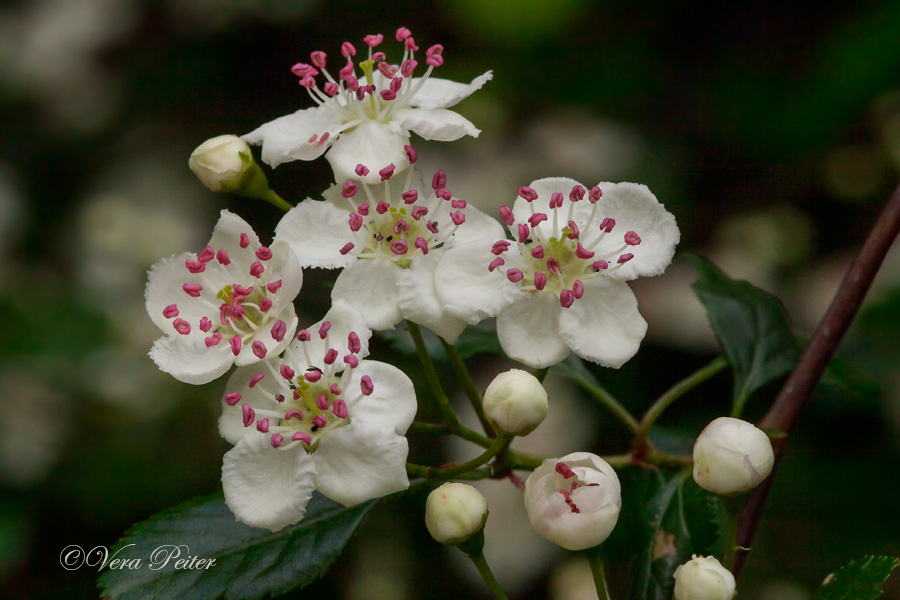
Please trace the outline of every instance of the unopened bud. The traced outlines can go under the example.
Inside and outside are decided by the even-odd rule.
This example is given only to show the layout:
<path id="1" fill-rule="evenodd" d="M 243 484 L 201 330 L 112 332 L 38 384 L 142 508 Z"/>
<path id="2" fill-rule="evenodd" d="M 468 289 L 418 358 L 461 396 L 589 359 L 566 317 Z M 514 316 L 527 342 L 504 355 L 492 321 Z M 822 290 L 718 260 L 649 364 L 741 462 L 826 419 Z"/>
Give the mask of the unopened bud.
<path id="1" fill-rule="evenodd" d="M 487 503 L 483 495 L 472 486 L 460 483 L 445 483 L 431 492 L 427 498 L 425 520 L 428 531 L 435 540 L 443 544 L 458 545 L 483 530 L 488 514 Z"/>
<path id="2" fill-rule="evenodd" d="M 677 568 L 674 573 L 675 582 L 674 591 L 675 600 L 731 600 L 734 596 L 736 588 L 736 582 L 731 572 L 724 568 L 716 558 L 693 555 L 691 560 Z"/>
<path id="3" fill-rule="evenodd" d="M 774 463 L 774 452 L 768 436 L 762 431 L 746 421 L 728 417 L 720 417 L 711 422 L 703 431 L 695 442 L 693 452 L 694 465 L 693 476 L 698 485 L 709 491 L 719 494 L 734 494 L 746 492 L 755 487 L 767 477 L 771 471 Z"/>
<path id="4" fill-rule="evenodd" d="M 207 140 L 193 151 L 189 160 L 189 167 L 207 188 L 215 192 L 231 192 L 239 188 L 247 170 L 254 162 L 250 148 L 245 141 L 235 135 L 222 135 Z"/>
<path id="5" fill-rule="evenodd" d="M 487 388 L 484 394 L 483 406 L 485 415 L 501 432 L 523 436 L 534 430 L 548 416 L 548 395 L 538 379 L 528 372 L 517 369 L 512 369 L 496 376 Z"/>

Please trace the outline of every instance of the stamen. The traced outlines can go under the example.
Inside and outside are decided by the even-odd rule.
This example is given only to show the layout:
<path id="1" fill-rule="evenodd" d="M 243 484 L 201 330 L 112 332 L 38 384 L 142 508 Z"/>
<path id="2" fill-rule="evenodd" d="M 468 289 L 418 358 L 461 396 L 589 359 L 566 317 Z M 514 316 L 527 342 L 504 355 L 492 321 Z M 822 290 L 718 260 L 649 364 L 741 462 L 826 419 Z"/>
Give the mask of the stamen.
<path id="1" fill-rule="evenodd" d="M 428 215 L 428 208 L 424 206 L 418 206 L 413 209 L 411 213 L 412 217 L 416 220 L 420 220 L 424 216 Z"/>
<path id="2" fill-rule="evenodd" d="M 259 279 L 261 275 L 265 270 L 261 262 L 257 261 L 251 264 L 250 271 L 250 275 L 251 275 Z"/>
<path id="3" fill-rule="evenodd" d="M 256 374 L 250 378 L 248 386 L 251 388 L 255 387 L 256 384 L 264 378 L 264 374 L 262 373 L 258 373 Z"/>
<path id="4" fill-rule="evenodd" d="M 357 164 L 355 171 L 356 174 L 361 177 L 368 175 L 369 171 L 369 169 L 363 165 L 361 164 Z"/>
<path id="5" fill-rule="evenodd" d="M 394 174 L 395 166 L 393 162 L 379 171 L 379 174 L 382 182 L 387 181 Z"/>
<path id="6" fill-rule="evenodd" d="M 201 285 L 197 284 L 184 284 L 183 289 L 189 296 L 194 297 L 199 297 L 202 289 L 203 289 Z"/>
<path id="7" fill-rule="evenodd" d="M 433 189 L 436 190 L 446 187 L 446 175 L 443 170 L 439 170 L 435 172 L 433 177 L 432 184 Z"/>
<path id="8" fill-rule="evenodd" d="M 562 462 L 557 462 L 555 466 L 555 471 L 564 477 L 564 479 L 568 479 L 576 475 L 571 469 L 568 465 Z"/>
<path id="9" fill-rule="evenodd" d="M 304 376 L 306 380 L 312 383 L 316 383 L 320 380 L 322 376 L 322 372 L 316 369 L 307 370 Z"/>
<path id="10" fill-rule="evenodd" d="M 254 354 L 260 359 L 264 359 L 267 353 L 267 349 L 263 342 L 257 340 L 253 342 L 251 347 Z"/>
<path id="11" fill-rule="evenodd" d="M 325 394 L 319 395 L 316 400 L 316 405 L 319 410 L 327 410 L 331 405 L 327 400 L 327 396 Z"/>
<path id="12" fill-rule="evenodd" d="M 231 346 L 232 352 L 234 356 L 238 356 L 241 350 L 242 342 L 240 336 L 236 335 L 229 339 L 229 342 Z"/>
<path id="13" fill-rule="evenodd" d="M 182 335 L 186 335 L 190 333 L 191 327 L 189 323 L 183 319 L 177 318 L 173 323 L 174 328 L 178 333 Z"/>
<path id="14" fill-rule="evenodd" d="M 272 252 L 268 247 L 262 246 L 256 251 L 256 256 L 262 261 L 269 261 L 272 257 Z"/>
<path id="15" fill-rule="evenodd" d="M 572 289 L 575 299 L 579 299 L 583 296 L 584 290 L 584 285 L 580 280 L 576 280 L 573 284 L 573 289 Z"/>
<path id="16" fill-rule="evenodd" d="M 265 418 L 257 421 L 256 426 L 258 432 L 264 433 L 268 433 L 269 429 L 269 418 Z"/>
<path id="17" fill-rule="evenodd" d="M 591 258 L 596 254 L 593 252 L 585 249 L 579 241 L 576 246 L 575 254 L 578 258 L 583 259 L 589 259 Z"/>
<path id="18" fill-rule="evenodd" d="M 354 46 L 349 42 L 346 41 L 342 43 L 341 50 L 342 55 L 346 58 L 356 55 L 356 50 Z"/>
<path id="19" fill-rule="evenodd" d="M 296 337 L 297 340 L 302 342 L 309 341 L 311 337 L 308 331 L 304 329 L 302 329 L 297 332 Z"/>
<path id="20" fill-rule="evenodd" d="M 349 217 L 349 228 L 354 232 L 358 232 L 361 228 L 363 224 L 363 217 L 356 213 L 351 213 Z"/>
<path id="21" fill-rule="evenodd" d="M 404 145 L 404 151 L 406 152 L 409 161 L 412 166 L 417 160 L 417 154 L 413 148 L 409 145 Z M 409 77 L 409 75 L 404 75 L 405 77 Z M 393 86 L 393 81 L 392 84 Z"/>
<path id="22" fill-rule="evenodd" d="M 642 240 L 641 239 L 636 232 L 632 231 L 627 231 L 624 237 L 624 240 L 626 244 L 634 246 L 640 244 Z"/>
<path id="23" fill-rule="evenodd" d="M 316 428 L 321 428 L 327 426 L 327 418 L 323 415 L 317 415 L 313 420 L 313 426 Z"/>
<path id="24" fill-rule="evenodd" d="M 565 289 L 560 292 L 560 303 L 563 308 L 567 308 L 571 307 L 574 302 L 575 298 L 574 293 L 570 290 Z"/>
<path id="25" fill-rule="evenodd" d="M 167 319 L 179 316 L 179 311 L 176 304 L 171 304 L 164 308 L 162 315 Z"/>
<path id="26" fill-rule="evenodd" d="M 551 195 L 550 205 L 549 205 L 551 209 L 557 208 L 561 208 L 563 203 L 563 197 L 562 193 L 558 192 L 553 192 Z"/>
<path id="27" fill-rule="evenodd" d="M 538 198 L 537 192 L 531 188 L 527 186 L 521 186 L 518 191 L 518 195 L 524 199 L 528 202 L 532 202 Z"/>
<path id="28" fill-rule="evenodd" d="M 513 215 L 512 211 L 509 206 L 504 205 L 499 208 L 500 215 L 502 220 L 506 225 L 511 227 L 515 223 L 515 219 Z"/>
<path id="29" fill-rule="evenodd" d="M 490 272 L 494 271 L 496 268 L 506 263 L 503 258 L 499 257 L 498 257 L 494 259 L 490 262 L 489 268 L 488 268 Z"/>
<path id="30" fill-rule="evenodd" d="M 580 235 L 580 231 L 577 225 L 573 220 L 568 220 L 567 227 L 571 230 L 567 237 L 569 239 L 577 239 Z"/>
<path id="31" fill-rule="evenodd" d="M 404 219 L 398 219 L 394 225 L 393 230 L 396 235 L 401 235 L 405 232 L 411 230 L 409 225 Z"/>
<path id="32" fill-rule="evenodd" d="M 458 226 L 463 224 L 466 218 L 464 213 L 460 212 L 450 212 L 450 216 L 453 223 Z"/>
<path id="33" fill-rule="evenodd" d="M 561 268 L 560 261 L 555 258 L 551 258 L 547 260 L 547 267 L 548 271 L 552 274 L 561 274 Z"/>
<path id="34" fill-rule="evenodd" d="M 420 249 L 423 254 L 426 255 L 428 254 L 428 244 L 426 240 L 422 237 L 417 237 L 417 238 L 414 244 L 416 248 Z"/>
<path id="35" fill-rule="evenodd" d="M 260 312 L 267 312 L 273 307 L 273 303 L 269 298 L 265 298 L 260 301 L 259 308 Z"/>
<path id="36" fill-rule="evenodd" d="M 361 351 L 361 342 L 359 337 L 356 332 L 351 332 L 348 336 L 348 348 L 350 352 L 356 354 Z"/>
<path id="37" fill-rule="evenodd" d="M 273 326 L 271 331 L 271 335 L 273 339 L 277 342 L 281 342 L 286 334 L 287 327 L 284 321 L 278 320 Z"/>
<path id="38" fill-rule="evenodd" d="M 225 403 L 230 406 L 234 406 L 240 401 L 242 397 L 240 393 L 236 392 L 232 392 L 226 394 L 224 398 Z"/>
<path id="39" fill-rule="evenodd" d="M 239 244 L 241 248 L 245 248 L 244 249 L 248 247 L 250 242 L 249 239 L 248 235 L 245 233 L 241 233 L 240 236 L 240 240 Z"/>
<path id="40" fill-rule="evenodd" d="M 534 274 L 534 282 L 535 288 L 539 291 L 543 290 L 546 284 L 546 276 L 543 272 L 539 272 Z"/>
<path id="41" fill-rule="evenodd" d="M 335 361 L 337 359 L 338 353 L 334 348 L 330 348 L 327 352 L 323 360 L 326 365 L 332 365 Z"/>
<path id="42" fill-rule="evenodd" d="M 206 337 L 204 341 L 207 348 L 212 347 L 217 345 L 221 342 L 222 338 L 222 333 L 216 332 L 210 337 Z"/>
<path id="43" fill-rule="evenodd" d="M 405 204 L 409 205 L 415 203 L 418 198 L 418 192 L 415 190 L 409 190 L 402 193 L 401 196 Z"/>
<path id="44" fill-rule="evenodd" d="M 518 235 L 519 233 L 518 242 L 524 244 L 529 237 L 530 233 L 530 228 L 525 224 L 520 223 L 518 226 Z"/>
<path id="45" fill-rule="evenodd" d="M 599 260 L 595 262 L 594 262 L 592 266 L 595 271 L 604 270 L 608 268 L 608 262 L 605 260 Z"/>
<path id="46" fill-rule="evenodd" d="M 528 218 L 528 222 L 531 226 L 533 228 L 540 224 L 542 222 L 547 220 L 549 216 L 544 213 L 535 213 Z"/>
<path id="47" fill-rule="evenodd" d="M 243 404 L 242 407 L 243 418 L 243 422 L 245 427 L 249 427 L 253 423 L 255 419 L 255 412 L 252 407 L 247 404 Z"/>
<path id="48" fill-rule="evenodd" d="M 283 417 L 285 421 L 289 421 L 292 417 L 297 417 L 298 420 L 303 421 L 303 412 L 298 409 L 291 409 L 285 413 L 284 417 Z"/>
<path id="49" fill-rule="evenodd" d="M 348 413 L 347 405 L 343 399 L 338 398 L 335 402 L 332 408 L 332 411 L 335 416 L 342 419 L 347 417 Z"/>
<path id="50" fill-rule="evenodd" d="M 616 223 L 615 220 L 609 217 L 603 219 L 600 225 L 600 229 L 607 233 L 611 233 Z"/>
<path id="51" fill-rule="evenodd" d="M 220 249 L 216 255 L 217 261 L 221 264 L 225 266 L 229 265 L 231 261 L 225 249 Z"/>
<path id="52" fill-rule="evenodd" d="M 390 204 L 384 201 L 379 201 L 376 207 L 376 212 L 382 215 L 386 213 L 390 210 Z"/>
<path id="53" fill-rule="evenodd" d="M 498 256 L 509 249 L 510 243 L 508 240 L 500 240 L 495 242 L 492 248 L 492 253 Z"/>
<path id="54" fill-rule="evenodd" d="M 370 376 L 364 375 L 361 379 L 360 387 L 363 395 L 368 396 L 372 394 L 374 390 L 374 386 Z"/>
<path id="55" fill-rule="evenodd" d="M 199 327 L 204 333 L 209 331 L 212 326 L 212 321 L 207 317 L 205 316 L 201 318 Z"/>
<path id="56" fill-rule="evenodd" d="M 516 283 L 520 281 L 524 278 L 524 274 L 521 270 L 512 268 L 514 269 L 508 269 L 506 274 L 509 281 Z"/>
<path id="57" fill-rule="evenodd" d="M 318 331 L 320 338 L 324 340 L 327 336 L 328 332 L 331 328 L 332 325 L 330 321 L 324 321 L 320 327 Z"/>
<path id="58" fill-rule="evenodd" d="M 383 39 L 383 35 L 379 33 L 380 34 L 374 34 L 366 35 L 363 40 L 371 49 L 377 46 L 382 43 Z"/>
<path id="59" fill-rule="evenodd" d="M 570 192 L 569 197 L 570 201 L 575 202 L 579 201 L 583 199 L 586 192 L 585 188 L 580 185 L 575 185 Z"/>
<path id="60" fill-rule="evenodd" d="M 401 27 L 396 30 L 396 39 L 398 42 L 402 42 L 411 35 L 411 31 L 405 27 Z"/>
<path id="61" fill-rule="evenodd" d="M 280 373 L 284 379 L 290 381 L 294 378 L 296 373 L 289 365 L 283 364 L 280 368 Z"/>
<path id="62" fill-rule="evenodd" d="M 451 205 L 453 208 L 460 209 L 465 209 L 467 205 L 467 201 L 460 199 L 454 199 L 451 201 Z"/>
<path id="63" fill-rule="evenodd" d="M 602 196 L 602 191 L 597 185 L 591 188 L 589 195 L 589 200 L 591 204 L 595 204 Z"/>
<path id="64" fill-rule="evenodd" d="M 276 433 L 271 436 L 271 445 L 273 448 L 277 448 L 282 444 L 284 437 L 280 434 Z"/>
<path id="65" fill-rule="evenodd" d="M 311 445 L 312 439 L 310 435 L 305 432 L 299 431 L 294 433 L 292 437 L 292 441 L 301 441 L 308 445 Z"/>
<path id="66" fill-rule="evenodd" d="M 405 241 L 396 239 L 391 242 L 390 246 L 390 250 L 397 255 L 405 255 L 408 251 L 408 247 Z"/>
<path id="67" fill-rule="evenodd" d="M 622 264 L 629 261 L 633 258 L 634 258 L 634 255 L 630 253 L 626 253 L 621 255 L 620 255 L 618 259 L 617 260 L 617 264 Z"/>
<path id="68" fill-rule="evenodd" d="M 417 65 L 417 61 L 413 59 L 407 59 L 402 63 L 401 68 L 401 74 L 407 78 L 411 78 L 415 69 Z"/>
<path id="69" fill-rule="evenodd" d="M 359 364 L 359 360 L 356 356 L 352 355 L 345 355 L 343 358 L 343 362 L 347 364 L 352 368 L 356 368 Z"/>
<path id="70" fill-rule="evenodd" d="M 199 261 L 193 261 L 189 259 L 185 261 L 185 266 L 190 273 L 196 274 L 204 272 L 207 264 Z"/>
<path id="71" fill-rule="evenodd" d="M 531 249 L 531 256 L 536 259 L 542 259 L 545 255 L 543 246 L 539 245 Z"/>
<path id="72" fill-rule="evenodd" d="M 354 245 L 352 242 L 347 242 L 339 251 L 341 255 L 345 255 L 347 254 L 353 249 Z"/>
<path id="73" fill-rule="evenodd" d="M 357 193 L 358 189 L 357 185 L 353 180 L 349 180 L 343 185 L 342 192 L 342 196 L 346 198 L 351 198 Z"/>
<path id="74" fill-rule="evenodd" d="M 426 64 L 433 67 L 437 67 L 443 65 L 443 58 L 442 56 L 443 46 L 438 44 L 431 47 L 426 51 Z"/>

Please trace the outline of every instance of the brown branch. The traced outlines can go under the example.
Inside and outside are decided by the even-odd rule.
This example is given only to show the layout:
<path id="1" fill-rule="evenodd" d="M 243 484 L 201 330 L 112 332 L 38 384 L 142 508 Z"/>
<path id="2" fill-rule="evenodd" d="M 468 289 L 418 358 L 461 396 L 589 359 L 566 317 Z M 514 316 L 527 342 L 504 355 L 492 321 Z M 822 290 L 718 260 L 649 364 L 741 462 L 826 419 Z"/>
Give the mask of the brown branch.
<path id="1" fill-rule="evenodd" d="M 783 432 L 786 436 L 773 440 L 775 464 L 771 475 L 749 495 L 741 515 L 738 542 L 738 547 L 749 548 L 763 509 L 767 494 L 790 435 L 793 431 L 799 417 L 841 340 L 846 333 L 887 253 L 900 230 L 900 186 L 894 192 L 847 273 L 829 307 L 816 330 L 811 341 L 771 407 L 758 425 L 761 429 L 773 429 Z M 746 551 L 738 551 L 734 567 L 734 576 L 738 576 L 746 556 Z"/>

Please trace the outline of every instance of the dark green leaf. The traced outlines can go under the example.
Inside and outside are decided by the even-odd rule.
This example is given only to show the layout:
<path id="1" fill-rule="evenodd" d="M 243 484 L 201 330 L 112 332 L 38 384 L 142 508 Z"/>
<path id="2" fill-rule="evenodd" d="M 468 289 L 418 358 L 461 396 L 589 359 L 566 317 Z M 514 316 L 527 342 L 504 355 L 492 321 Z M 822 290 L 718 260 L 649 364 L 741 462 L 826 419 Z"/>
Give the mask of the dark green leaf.
<path id="1" fill-rule="evenodd" d="M 277 595 L 293 588 L 305 586 L 325 573 L 375 502 L 371 501 L 352 507 L 344 507 L 314 493 L 305 516 L 298 524 L 275 533 L 236 522 L 221 493 L 196 499 L 170 509 L 134 526 L 109 554 L 110 558 L 140 559 L 140 569 L 104 570 L 99 579 L 102 595 L 117 600 L 156 598 L 189 598 L 196 600 L 223 598 L 230 600 L 262 598 L 268 594 Z M 215 564 L 205 569 L 177 569 L 174 556 L 164 567 L 160 561 L 173 546 L 180 548 L 180 559 L 191 557 L 215 560 Z M 164 548 L 156 556 L 158 565 L 154 568 L 153 557 L 158 548 Z"/>
<path id="2" fill-rule="evenodd" d="M 476 326 L 468 326 L 460 336 L 454 346 L 461 358 L 465 359 L 479 353 L 486 352 L 505 356 L 497 338 L 495 328 L 492 321 L 484 321 Z M 400 324 L 392 330 L 380 331 L 376 334 L 389 342 L 392 348 L 405 354 L 416 355 L 416 349 L 411 337 L 405 328 L 405 322 Z M 447 361 L 447 355 L 438 336 L 425 327 L 420 327 L 425 345 L 433 361 Z"/>
<path id="3" fill-rule="evenodd" d="M 705 555 L 713 554 L 721 545 L 719 522 L 719 501 L 715 496 L 695 485 L 687 470 L 668 477 L 661 472 L 648 469 L 630 469 L 622 473 L 623 503 L 619 522 L 611 537 L 604 545 L 610 573 L 616 573 L 610 580 L 616 591 L 611 596 L 643 600 L 670 600 L 673 592 L 675 569 L 696 554 Z"/>
<path id="4" fill-rule="evenodd" d="M 836 572 L 828 576 L 815 595 L 814 600 L 874 600 L 882 596 L 883 592 L 880 588 L 887 580 L 892 572 L 900 563 L 900 559 L 883 556 L 867 556 L 861 559 L 853 561 L 842 567 Z"/>
<path id="5" fill-rule="evenodd" d="M 695 255 L 688 255 L 699 275 L 698 281 L 693 284 L 694 291 L 706 309 L 709 321 L 735 373 L 734 404 L 739 411 L 752 393 L 767 383 L 791 371 L 799 358 L 799 350 L 789 327 L 786 311 L 778 298 L 744 281 L 735 281 L 708 261 Z"/>

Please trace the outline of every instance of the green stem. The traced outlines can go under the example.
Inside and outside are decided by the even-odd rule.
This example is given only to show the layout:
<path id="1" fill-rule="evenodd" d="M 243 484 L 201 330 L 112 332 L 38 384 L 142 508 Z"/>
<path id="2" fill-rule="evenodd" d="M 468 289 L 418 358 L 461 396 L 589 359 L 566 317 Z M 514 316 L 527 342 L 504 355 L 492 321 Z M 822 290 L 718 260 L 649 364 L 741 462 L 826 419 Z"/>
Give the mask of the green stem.
<path id="1" fill-rule="evenodd" d="M 438 404 L 444 419 L 453 430 L 460 425 L 459 419 L 452 407 L 446 394 L 439 380 L 435 367 L 427 350 L 420 330 L 417 324 L 411 321 L 407 321 L 407 330 L 413 339 L 416 349 L 425 373 L 426 379 Z"/>
<path id="2" fill-rule="evenodd" d="M 418 465 L 407 464 L 407 469 L 409 473 L 412 466 L 412 474 L 434 480 L 448 480 L 471 471 L 486 464 L 507 446 L 512 437 L 508 435 L 501 435 L 495 439 L 490 447 L 477 457 L 464 463 L 445 468 L 431 467 L 422 467 Z"/>
<path id="3" fill-rule="evenodd" d="M 725 535 L 722 565 L 731 572 L 734 564 L 737 545 L 738 530 L 740 514 L 747 494 L 741 494 L 737 496 L 723 496 L 723 502 L 726 508 L 725 523 Z"/>
<path id="4" fill-rule="evenodd" d="M 499 583 L 494 576 L 484 556 L 483 552 L 477 552 L 479 553 L 467 554 L 472 561 L 481 576 L 497 600 L 508 600 Z"/>
<path id="5" fill-rule="evenodd" d="M 579 381 L 583 388 L 587 390 L 633 433 L 637 431 L 639 426 L 638 422 L 624 406 L 601 385 L 597 382 L 590 385 L 585 382 Z"/>
<path id="6" fill-rule="evenodd" d="M 584 551 L 588 559 L 595 584 L 598 600 L 609 600 L 609 595 L 605 578 L 601 549 L 602 544 Z"/>
<path id="7" fill-rule="evenodd" d="M 278 208 L 286 212 L 291 210 L 294 207 L 277 194 L 277 193 L 270 189 L 267 194 L 266 194 L 261 198 Z"/>
<path id="8" fill-rule="evenodd" d="M 680 381 L 659 397 L 647 411 L 640 422 L 635 434 L 635 447 L 640 447 L 646 440 L 652 426 L 672 403 L 687 392 L 710 378 L 728 366 L 728 360 L 722 356 L 717 358 L 707 365 Z"/>
<path id="9" fill-rule="evenodd" d="M 493 428 L 487 420 L 484 414 L 482 397 L 477 388 L 471 376 L 465 363 L 454 346 L 441 339 L 442 344 L 449 359 L 451 365 L 469 401 L 485 431 L 489 436 L 494 437 L 495 433 Z"/>

